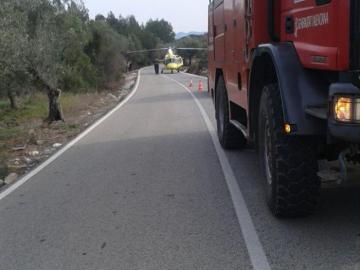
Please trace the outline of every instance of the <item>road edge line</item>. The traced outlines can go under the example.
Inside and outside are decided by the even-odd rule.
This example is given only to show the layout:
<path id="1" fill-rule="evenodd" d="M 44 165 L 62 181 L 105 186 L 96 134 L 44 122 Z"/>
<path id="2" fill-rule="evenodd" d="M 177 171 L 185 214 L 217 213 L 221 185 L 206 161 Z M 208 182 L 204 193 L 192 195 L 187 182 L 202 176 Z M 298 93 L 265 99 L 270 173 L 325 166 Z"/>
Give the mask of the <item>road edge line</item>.
<path id="1" fill-rule="evenodd" d="M 57 159 L 78 142 L 89 134 L 93 130 L 96 128 L 111 116 L 128 102 L 136 93 L 138 89 L 141 77 L 141 73 L 142 69 L 139 68 L 136 82 L 133 88 L 126 98 L 122 101 L 114 108 L 82 132 L 75 138 L 69 142 L 62 148 L 52 156 L 28 173 L 26 174 L 13 184 L 3 190 L 0 194 L 0 201 L 7 197 L 9 195 L 21 186 L 27 182 L 45 168 Z"/>
<path id="2" fill-rule="evenodd" d="M 271 268 L 257 233 L 248 209 L 245 200 L 229 161 L 217 138 L 217 134 L 215 129 L 211 122 L 211 121 L 204 108 L 198 99 L 190 89 L 178 81 L 167 76 L 163 75 L 166 78 L 173 81 L 186 90 L 193 98 L 200 112 L 209 132 L 222 168 L 223 173 L 228 187 L 240 227 L 252 265 L 255 270 L 271 270 Z"/>
<path id="3" fill-rule="evenodd" d="M 182 70 L 180 73 L 188 76 L 192 76 L 204 79 L 209 79 L 205 76 L 202 76 L 190 73 L 186 72 L 182 72 Z"/>

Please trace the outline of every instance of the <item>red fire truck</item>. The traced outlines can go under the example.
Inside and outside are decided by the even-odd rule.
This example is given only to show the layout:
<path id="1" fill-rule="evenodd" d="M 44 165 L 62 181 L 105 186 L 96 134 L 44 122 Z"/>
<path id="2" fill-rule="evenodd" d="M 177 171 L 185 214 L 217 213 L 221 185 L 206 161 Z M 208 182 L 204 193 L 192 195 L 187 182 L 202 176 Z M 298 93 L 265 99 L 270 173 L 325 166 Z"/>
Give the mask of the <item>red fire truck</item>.
<path id="1" fill-rule="evenodd" d="M 335 171 L 339 180 L 346 180 L 348 164 L 360 162 L 359 148 L 360 136 L 360 0 L 209 0 L 209 86 L 215 105 L 219 140 L 224 149 L 241 148 L 250 142 L 257 146 L 261 166 L 267 181 L 267 202 L 275 216 L 304 216 L 314 211 L 319 199 L 321 182 L 319 164 L 319 160 L 339 160 L 339 170 Z"/>

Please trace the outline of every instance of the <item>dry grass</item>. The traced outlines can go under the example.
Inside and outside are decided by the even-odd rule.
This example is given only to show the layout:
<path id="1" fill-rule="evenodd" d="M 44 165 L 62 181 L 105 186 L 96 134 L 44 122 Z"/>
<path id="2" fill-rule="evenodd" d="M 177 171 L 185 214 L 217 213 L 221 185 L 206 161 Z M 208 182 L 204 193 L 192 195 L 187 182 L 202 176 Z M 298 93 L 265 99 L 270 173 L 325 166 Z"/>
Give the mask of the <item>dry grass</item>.
<path id="1" fill-rule="evenodd" d="M 46 95 L 42 92 L 37 92 L 29 96 L 21 97 L 18 101 L 19 105 L 19 109 L 15 110 L 11 110 L 7 99 L 0 99 L 0 179 L 2 179 L 10 172 L 15 172 L 21 175 L 46 159 L 57 150 L 53 143 L 65 144 L 70 140 L 115 106 L 119 101 L 118 97 L 126 95 L 130 90 L 126 85 L 130 82 L 135 83 L 136 77 L 136 73 L 129 73 L 125 79 L 113 85 L 113 90 L 100 92 L 82 93 L 71 93 L 63 92 L 60 101 L 63 111 L 65 122 L 58 122 L 50 124 L 46 121 L 48 114 L 48 100 Z M 32 155 L 36 152 L 36 156 Z"/>
<path id="2" fill-rule="evenodd" d="M 34 140 L 45 140 L 47 144 L 41 147 L 49 147 L 56 142 L 64 143 L 76 135 L 93 121 L 95 116 L 99 117 L 109 109 L 116 104 L 116 101 L 108 97 L 107 92 L 100 93 L 80 94 L 63 93 L 61 97 L 61 103 L 66 123 L 58 123 L 48 126 L 45 122 L 48 112 L 48 103 L 47 96 L 42 93 L 36 93 L 30 96 L 23 97 L 18 101 L 19 105 L 19 109 L 15 110 L 11 110 L 7 100 L 0 100 L 0 178 L 4 177 L 9 171 L 3 167 L 10 160 L 25 155 L 25 152 L 13 152 L 13 147 L 19 145 L 31 145 L 30 137 L 36 137 L 31 139 Z M 31 130 L 32 136 L 28 135 Z"/>

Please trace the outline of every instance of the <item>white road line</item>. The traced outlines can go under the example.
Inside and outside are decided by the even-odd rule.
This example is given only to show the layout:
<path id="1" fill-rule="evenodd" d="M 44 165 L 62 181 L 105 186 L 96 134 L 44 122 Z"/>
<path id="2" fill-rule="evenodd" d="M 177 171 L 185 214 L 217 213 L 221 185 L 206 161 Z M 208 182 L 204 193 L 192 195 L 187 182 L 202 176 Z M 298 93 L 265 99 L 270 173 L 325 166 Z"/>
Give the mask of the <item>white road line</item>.
<path id="1" fill-rule="evenodd" d="M 68 150 L 72 147 L 78 142 L 86 136 L 93 130 L 106 120 L 118 110 L 126 104 L 135 94 L 137 92 L 141 76 L 141 70 L 139 70 L 137 78 L 136 83 L 131 92 L 126 98 L 113 109 L 104 116 L 98 120 L 92 125 L 84 131 L 60 150 L 48 159 L 43 163 L 30 172 L 24 176 L 19 180 L 1 193 L 0 194 L 0 201 L 9 195 L 32 178 L 62 155 Z"/>
<path id="2" fill-rule="evenodd" d="M 247 206 L 228 159 L 218 140 L 216 131 L 204 108 L 200 102 L 190 89 L 178 81 L 167 76 L 163 75 L 166 78 L 176 83 L 187 91 L 192 96 L 198 107 L 204 120 L 210 134 L 218 156 L 224 175 L 231 196 L 238 220 L 245 242 L 253 268 L 256 270 L 270 270 L 271 268 L 264 251 L 248 210 Z"/>
<path id="3" fill-rule="evenodd" d="M 180 72 L 180 73 L 188 76 L 192 76 L 204 79 L 208 79 L 207 78 L 206 76 L 202 76 L 198 75 L 185 72 Z"/>

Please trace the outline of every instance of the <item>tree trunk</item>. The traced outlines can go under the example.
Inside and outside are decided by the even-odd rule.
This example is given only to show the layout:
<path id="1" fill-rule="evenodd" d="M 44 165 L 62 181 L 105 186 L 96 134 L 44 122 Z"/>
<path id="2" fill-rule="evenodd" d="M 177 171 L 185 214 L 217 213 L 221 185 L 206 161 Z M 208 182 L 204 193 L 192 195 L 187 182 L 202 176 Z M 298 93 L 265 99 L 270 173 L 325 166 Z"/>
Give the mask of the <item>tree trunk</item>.
<path id="1" fill-rule="evenodd" d="M 59 89 L 52 89 L 51 87 L 47 86 L 46 87 L 48 97 L 49 105 L 49 110 L 48 121 L 51 123 L 55 121 L 64 121 L 62 110 L 60 102 L 61 90 Z"/>
<path id="2" fill-rule="evenodd" d="M 11 109 L 18 109 L 18 106 L 15 93 L 13 91 L 9 90 L 8 92 L 8 96 L 10 103 Z"/>

